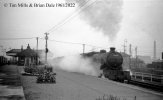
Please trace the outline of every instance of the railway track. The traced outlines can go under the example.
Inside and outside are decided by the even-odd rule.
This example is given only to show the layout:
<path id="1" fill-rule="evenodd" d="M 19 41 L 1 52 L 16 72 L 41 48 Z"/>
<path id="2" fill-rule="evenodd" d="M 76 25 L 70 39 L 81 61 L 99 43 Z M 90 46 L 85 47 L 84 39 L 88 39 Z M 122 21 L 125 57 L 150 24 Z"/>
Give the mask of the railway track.
<path id="1" fill-rule="evenodd" d="M 155 75 L 147 73 L 136 72 L 135 71 L 131 77 L 130 84 L 138 85 L 139 86 L 150 89 L 161 92 L 163 92 L 163 82 L 162 84 L 163 80 L 163 76 L 159 75 Z"/>
<path id="2" fill-rule="evenodd" d="M 149 82 L 144 82 L 136 80 L 130 80 L 130 82 L 128 83 L 138 86 L 149 89 L 156 91 L 161 92 L 163 93 L 163 86 L 162 85 L 147 83 Z"/>

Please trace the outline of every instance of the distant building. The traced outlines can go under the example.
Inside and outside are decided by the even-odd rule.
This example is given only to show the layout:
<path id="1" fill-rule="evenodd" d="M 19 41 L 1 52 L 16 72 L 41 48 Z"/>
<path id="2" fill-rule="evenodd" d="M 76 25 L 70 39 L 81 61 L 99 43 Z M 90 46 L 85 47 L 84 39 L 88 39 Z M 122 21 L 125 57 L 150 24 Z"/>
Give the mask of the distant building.
<path id="1" fill-rule="evenodd" d="M 22 46 L 21 49 L 11 49 L 11 50 L 6 52 L 7 57 L 8 56 L 11 56 L 12 58 L 11 60 L 10 58 L 10 62 L 14 64 L 24 65 L 28 63 L 28 64 L 31 63 L 35 64 L 41 62 L 43 63 L 45 60 L 45 50 L 34 50 L 30 48 L 29 43 L 26 49 L 22 49 L 24 48 Z M 49 51 L 48 50 L 47 56 L 48 58 L 53 57 L 53 53 Z"/>
<path id="2" fill-rule="evenodd" d="M 140 56 L 139 54 L 138 58 L 142 60 L 147 64 L 152 63 L 152 60 L 150 56 Z"/>
<path id="3" fill-rule="evenodd" d="M 21 52 L 21 49 L 12 49 L 8 51 L 7 50 L 6 55 L 12 57 L 10 59 L 10 63 L 15 64 L 17 63 L 18 59 L 17 54 Z"/>
<path id="4" fill-rule="evenodd" d="M 6 52 L 6 55 L 9 56 L 17 57 L 17 53 L 20 53 L 21 51 L 21 49 L 13 49 L 11 50 Z"/>
<path id="5" fill-rule="evenodd" d="M 152 68 L 156 70 L 163 70 L 163 61 L 161 59 L 160 61 L 152 62 L 152 63 L 147 65 L 148 68 Z"/>
<path id="6" fill-rule="evenodd" d="M 18 65 L 26 65 L 24 66 L 36 65 L 38 61 L 38 57 L 39 57 L 36 51 L 31 49 L 29 45 L 29 43 L 27 47 L 25 50 L 21 50 L 21 52 L 17 53 L 18 61 Z"/>
<path id="7" fill-rule="evenodd" d="M 127 54 L 123 52 L 121 52 L 121 54 L 123 58 L 123 62 L 122 66 L 124 70 L 132 69 L 139 68 L 145 68 L 146 66 L 145 62 L 139 58 L 138 57 L 136 58 L 130 58 L 130 55 Z"/>

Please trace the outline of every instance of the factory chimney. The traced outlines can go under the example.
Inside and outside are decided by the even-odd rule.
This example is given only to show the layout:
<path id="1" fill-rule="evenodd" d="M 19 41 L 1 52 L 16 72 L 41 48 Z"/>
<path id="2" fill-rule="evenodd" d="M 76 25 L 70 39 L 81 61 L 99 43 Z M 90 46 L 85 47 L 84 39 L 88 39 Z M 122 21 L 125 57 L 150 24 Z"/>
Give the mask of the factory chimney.
<path id="1" fill-rule="evenodd" d="M 154 49 L 153 60 L 156 60 L 156 41 L 154 41 Z"/>

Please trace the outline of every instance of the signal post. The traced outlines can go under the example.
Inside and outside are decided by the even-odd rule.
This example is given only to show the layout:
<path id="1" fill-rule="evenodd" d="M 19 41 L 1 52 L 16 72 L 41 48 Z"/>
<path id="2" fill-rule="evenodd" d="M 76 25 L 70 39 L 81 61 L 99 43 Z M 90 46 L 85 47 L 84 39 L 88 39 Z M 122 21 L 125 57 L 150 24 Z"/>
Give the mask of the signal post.
<path id="1" fill-rule="evenodd" d="M 48 50 L 48 46 L 47 42 L 49 33 L 45 33 L 46 36 L 45 37 L 46 42 L 45 47 L 45 64 L 47 64 L 47 56 Z"/>

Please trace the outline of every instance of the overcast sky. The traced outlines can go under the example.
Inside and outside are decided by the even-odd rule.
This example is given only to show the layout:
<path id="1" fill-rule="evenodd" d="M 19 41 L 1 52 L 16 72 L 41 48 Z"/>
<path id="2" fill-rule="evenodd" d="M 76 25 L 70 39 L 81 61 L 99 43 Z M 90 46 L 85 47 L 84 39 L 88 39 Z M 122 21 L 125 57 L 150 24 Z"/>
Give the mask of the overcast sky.
<path id="1" fill-rule="evenodd" d="M 112 46 L 116 47 L 118 51 L 123 51 L 123 46 L 125 38 L 127 41 L 127 46 L 126 50 L 129 51 L 129 44 L 133 44 L 132 45 L 134 55 L 134 49 L 137 45 L 139 55 L 146 55 L 153 56 L 153 41 L 156 40 L 157 44 L 157 55 L 159 58 L 163 49 L 163 19 L 162 21 L 163 15 L 163 0 L 97 0 L 95 3 L 95 0 L 88 0 L 91 2 L 87 2 L 87 0 L 82 0 L 75 2 L 75 0 L 12 0 L 0 0 L 0 38 L 25 38 L 38 37 L 45 38 L 44 32 L 49 32 L 49 39 L 68 42 L 88 44 L 101 47 L 108 48 Z M 76 44 L 69 44 L 61 43 L 53 41 L 48 41 L 49 50 L 53 52 L 55 56 L 72 55 L 78 53 L 82 53 L 82 45 Z M 25 49 L 28 43 L 29 43 L 32 48 L 36 49 L 36 38 L 26 40 L 0 40 L 0 46 L 2 46 L 6 49 L 13 48 L 21 48 L 21 44 Z M 18 3 L 34 4 L 35 3 L 39 4 L 52 3 L 54 4 L 59 3 L 75 3 L 75 7 L 10 7 L 9 3 L 17 4 Z M 45 45 L 45 40 L 39 38 L 39 49 L 44 49 Z M 85 51 L 100 50 L 95 47 L 88 46 L 86 45 Z M 65 18 L 69 18 L 65 23 L 61 23 Z M 82 4 L 87 3 L 84 9 L 82 8 Z M 5 3 L 8 3 L 7 7 L 4 7 Z M 55 25 L 59 25 L 59 27 L 53 28 Z M 80 12 L 78 11 L 83 10 Z"/>

